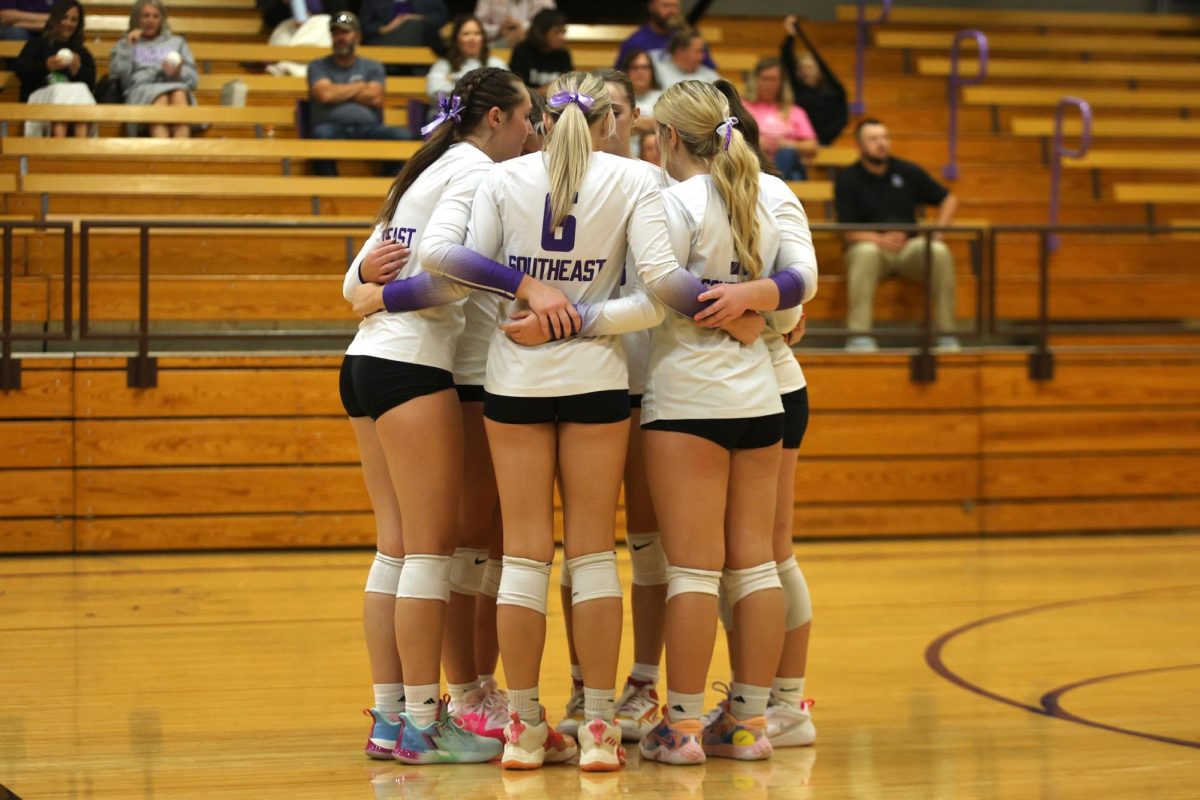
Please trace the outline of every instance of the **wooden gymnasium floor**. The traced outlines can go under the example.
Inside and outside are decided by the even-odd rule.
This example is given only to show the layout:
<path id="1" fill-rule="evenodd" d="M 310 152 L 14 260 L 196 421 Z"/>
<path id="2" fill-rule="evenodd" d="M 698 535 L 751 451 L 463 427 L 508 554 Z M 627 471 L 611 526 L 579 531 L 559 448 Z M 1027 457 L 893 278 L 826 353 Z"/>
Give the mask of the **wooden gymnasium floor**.
<path id="1" fill-rule="evenodd" d="M 512 797 L 599 798 L 1196 798 L 1200 791 L 1200 534 L 1117 538 L 823 543 L 797 546 L 818 607 L 809 678 L 820 738 L 815 749 L 781 751 L 767 764 L 712 762 L 700 769 L 631 764 L 622 774 L 586 779 L 570 766 L 511 776 L 492 766 L 414 768 L 369 762 L 358 752 L 368 728 L 358 710 L 371 699 L 358 615 L 366 552 L 104 556 L 0 559 L 0 783 L 24 798 L 453 798 L 459 800 Z M 565 658 L 555 598 L 542 695 L 554 715 L 565 701 Z M 723 677 L 724 648 L 720 646 L 712 677 Z"/>

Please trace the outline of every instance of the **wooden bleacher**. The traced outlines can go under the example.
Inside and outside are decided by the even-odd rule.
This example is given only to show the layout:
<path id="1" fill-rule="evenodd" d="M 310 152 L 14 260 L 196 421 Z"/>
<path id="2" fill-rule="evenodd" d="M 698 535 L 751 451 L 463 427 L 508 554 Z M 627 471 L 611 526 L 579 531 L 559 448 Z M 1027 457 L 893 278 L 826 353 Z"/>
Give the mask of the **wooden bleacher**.
<path id="1" fill-rule="evenodd" d="M 1176 14 L 1140 14 L 1097 12 L 1059 12 L 1000 9 L 905 6 L 898 5 L 890 11 L 887 26 L 895 26 L 1009 28 L 1023 28 L 1071 30 L 1104 30 L 1121 33 L 1130 31 L 1200 33 L 1200 19 L 1192 15 Z M 836 14 L 839 20 L 850 22 L 857 20 L 857 5 L 837 5 Z M 879 6 L 868 6 L 868 19 L 878 19 L 881 10 Z"/>
<path id="2" fill-rule="evenodd" d="M 998 33 L 988 35 L 989 53 L 1057 53 L 1106 57 L 1114 55 L 1147 56 L 1200 56 L 1200 39 L 1185 37 L 1128 36 L 1073 34 L 1044 35 L 1017 33 Z M 949 52 L 954 34 L 948 31 L 899 31 L 882 29 L 875 32 L 875 43 L 878 47 L 901 50 Z"/>
<path id="3" fill-rule="evenodd" d="M 967 87 L 963 90 L 964 101 L 969 104 L 1002 107 L 1055 107 L 1064 96 L 1073 95 L 1086 99 L 1094 110 L 1123 109 L 1187 110 L 1200 108 L 1200 89 L 1191 91 L 1175 90 L 1153 90 L 1093 89 L 1069 86 L 1047 87 L 1007 86 L 985 83 L 984 85 Z"/>
<path id="4" fill-rule="evenodd" d="M 1102 82 L 1106 84 L 1134 82 L 1175 82 L 1200 83 L 1200 64 L 1184 62 L 1166 63 L 1147 61 L 1089 61 L 1054 59 L 1016 59 L 994 58 L 988 61 L 988 80 L 1001 79 L 1025 79 L 1053 81 L 1070 80 Z M 921 57 L 916 65 L 919 75 L 946 78 L 950 73 L 951 62 L 948 57 Z M 974 59 L 962 59 L 959 64 L 960 74 L 969 76 L 978 74 L 978 61 Z"/>

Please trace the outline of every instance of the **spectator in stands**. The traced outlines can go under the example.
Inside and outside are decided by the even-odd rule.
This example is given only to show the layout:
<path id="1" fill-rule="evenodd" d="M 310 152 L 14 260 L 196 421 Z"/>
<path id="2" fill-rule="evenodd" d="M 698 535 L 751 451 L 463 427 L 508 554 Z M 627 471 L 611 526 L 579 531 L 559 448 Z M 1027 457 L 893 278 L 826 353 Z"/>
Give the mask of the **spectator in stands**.
<path id="1" fill-rule="evenodd" d="M 273 46 L 312 46 L 328 48 L 332 45 L 329 29 L 330 18 L 337 13 L 347 10 L 345 2 L 314 0 L 290 0 L 287 4 L 290 15 L 275 25 L 267 43 Z M 265 67 L 268 73 L 279 76 L 305 76 L 306 64 L 289 61 L 281 61 Z"/>
<path id="2" fill-rule="evenodd" d="M 674 35 L 688 27 L 687 20 L 682 16 L 680 0 L 649 0 L 647 5 L 648 21 L 622 43 L 616 60 L 617 68 L 635 50 L 647 50 L 656 61 L 665 58 L 668 47 Z M 716 65 L 706 50 L 703 60 L 704 64 L 715 71 Z"/>
<path id="3" fill-rule="evenodd" d="M 805 112 L 793 103 L 790 88 L 784 81 L 781 60 L 775 57 L 767 57 L 759 61 L 754 70 L 752 79 L 746 87 L 745 106 L 759 126 L 761 150 L 774 162 L 785 180 L 805 180 L 807 176 L 805 161 L 815 155 L 818 149 L 816 134 Z"/>
<path id="4" fill-rule="evenodd" d="M 641 160 L 657 166 L 661 166 L 661 159 L 657 134 L 643 131 L 636 134 L 637 150 Z"/>
<path id="5" fill-rule="evenodd" d="M 361 7 L 362 22 L 361 29 L 363 43 L 374 46 L 427 46 L 435 49 L 439 46 L 440 30 L 450 19 L 445 0 L 362 0 Z"/>
<path id="6" fill-rule="evenodd" d="M 794 102 L 806 112 L 820 144 L 827 146 L 833 143 L 849 123 L 846 90 L 799 26 L 795 14 L 786 18 L 784 24 L 787 36 L 782 45 L 781 54 L 784 70 L 791 86 Z M 794 46 L 797 37 L 802 39 L 808 51 L 797 61 Z"/>
<path id="7" fill-rule="evenodd" d="M 546 9 L 537 13 L 530 24 L 526 38 L 512 50 L 510 69 L 522 78 L 528 87 L 542 90 L 561 75 L 572 71 L 572 57 L 566 46 L 566 33 L 567 17 L 557 9 Z"/>
<path id="8" fill-rule="evenodd" d="M 126 104 L 186 106 L 195 103 L 193 94 L 198 82 L 198 72 L 195 60 L 184 37 L 171 33 L 166 9 L 161 0 L 139 0 L 134 4 L 130 17 L 130 31 L 115 44 L 110 58 L 109 75 L 120 82 Z M 190 137 L 190 128 L 187 124 L 169 125 L 155 124 L 150 126 L 150 136 L 184 138 Z"/>
<path id="9" fill-rule="evenodd" d="M 661 89 L 658 83 L 653 60 L 649 53 L 643 50 L 631 50 L 618 65 L 617 69 L 626 74 L 629 78 L 634 90 L 634 103 L 641 115 L 634 125 L 635 132 L 654 132 L 653 106 L 661 95 Z"/>
<path id="10" fill-rule="evenodd" d="M 0 40 L 28 40 L 44 29 L 53 0 L 1 0 L 0 5 Z"/>
<path id="11" fill-rule="evenodd" d="M 96 105 L 93 94 L 96 80 L 95 62 L 84 44 L 84 9 L 77 0 L 55 0 L 41 35 L 27 42 L 14 63 L 14 71 L 20 80 L 22 101 L 41 104 Z M 32 122 L 26 124 L 26 135 L 41 135 L 48 126 L 54 137 L 66 137 L 69 123 L 56 122 L 49 126 L 44 123 Z M 88 136 L 88 123 L 73 123 L 73 132 L 76 137 Z M 63 50 L 70 51 L 70 59 L 61 56 Z"/>
<path id="12" fill-rule="evenodd" d="M 487 37 L 494 45 L 502 47 L 514 47 L 524 39 L 533 17 L 542 10 L 556 8 L 555 0 L 478 0 L 475 9 L 475 16 L 481 21 Z"/>
<path id="13" fill-rule="evenodd" d="M 658 83 L 664 91 L 682 80 L 696 80 L 712 82 L 720 78 L 716 70 L 704 64 L 705 48 L 703 39 L 699 33 L 691 29 L 679 32 L 672 38 L 668 47 L 668 58 L 654 62 Z"/>
<path id="14" fill-rule="evenodd" d="M 436 108 L 439 93 L 451 94 L 456 83 L 465 73 L 483 66 L 508 69 L 502 60 L 490 54 L 482 23 L 476 17 L 463 15 L 455 19 L 446 54 L 434 63 L 426 77 L 426 89 L 432 105 Z"/>
<path id="15" fill-rule="evenodd" d="M 958 205 L 957 197 L 916 164 L 892 157 L 888 128 L 878 119 L 868 118 L 859 123 L 855 131 L 861 159 L 840 174 L 835 189 L 838 222 L 845 223 L 874 224 L 915 224 L 917 205 L 937 206 L 936 226 L 949 226 Z M 908 280 L 925 281 L 924 238 L 901 231 L 880 232 L 852 232 L 845 234 L 848 307 L 847 326 L 853 334 L 846 344 L 849 351 L 870 352 L 878 348 L 871 334 L 875 289 L 880 279 L 895 273 Z M 942 240 L 932 242 L 932 290 L 935 328 L 942 333 L 937 344 L 948 351 L 960 347 L 953 334 L 955 319 L 955 275 L 953 257 Z"/>
<path id="16" fill-rule="evenodd" d="M 334 53 L 307 65 L 311 107 L 311 134 L 316 139 L 397 140 L 409 138 L 407 131 L 385 125 L 383 119 L 386 76 L 382 64 L 357 56 L 356 51 L 360 35 L 360 25 L 356 16 L 348 11 L 334 16 L 330 24 Z M 319 175 L 332 176 L 337 174 L 336 163 L 319 159 L 313 162 L 314 172 Z"/>

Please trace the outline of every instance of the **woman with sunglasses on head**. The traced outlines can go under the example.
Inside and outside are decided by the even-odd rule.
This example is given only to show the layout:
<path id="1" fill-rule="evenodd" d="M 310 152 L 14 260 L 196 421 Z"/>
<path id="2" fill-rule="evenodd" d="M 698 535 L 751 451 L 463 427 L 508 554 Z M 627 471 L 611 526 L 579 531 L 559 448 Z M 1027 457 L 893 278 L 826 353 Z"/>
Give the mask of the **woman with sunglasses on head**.
<path id="1" fill-rule="evenodd" d="M 770 351 L 761 338 L 748 345 L 728 341 L 671 315 L 655 332 L 643 412 L 649 481 L 669 565 L 666 635 L 668 700 L 663 720 L 640 744 L 642 757 L 670 764 L 695 764 L 711 756 L 751 760 L 770 756 L 764 715 L 783 640 L 785 609 L 772 549 L 772 525 L 784 416 Z M 802 208 L 783 182 L 761 173 L 757 156 L 746 144 L 724 96 L 706 82 L 684 81 L 666 90 L 654 109 L 667 173 L 680 182 L 663 192 L 675 257 L 712 288 L 707 295 L 716 299 L 715 322 L 740 309 L 791 309 L 772 316 L 771 327 L 790 331 L 799 320 L 799 304 L 816 293 L 816 263 Z M 733 649 L 736 679 L 722 714 L 705 726 L 700 719 L 723 585 L 736 619 Z"/>

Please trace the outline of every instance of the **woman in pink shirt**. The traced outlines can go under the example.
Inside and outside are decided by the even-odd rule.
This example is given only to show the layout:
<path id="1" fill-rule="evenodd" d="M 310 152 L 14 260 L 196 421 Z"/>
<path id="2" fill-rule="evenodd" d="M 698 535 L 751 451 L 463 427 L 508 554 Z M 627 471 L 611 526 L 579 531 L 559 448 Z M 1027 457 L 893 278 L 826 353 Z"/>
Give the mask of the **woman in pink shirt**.
<path id="1" fill-rule="evenodd" d="M 818 150 L 817 136 L 805 111 L 793 103 L 790 87 L 784 80 L 781 62 L 778 57 L 766 57 L 759 61 L 746 88 L 745 106 L 753 115 L 759 126 L 761 147 L 765 154 L 774 161 L 786 180 L 804 180 L 807 176 L 804 160 L 812 157 Z"/>

